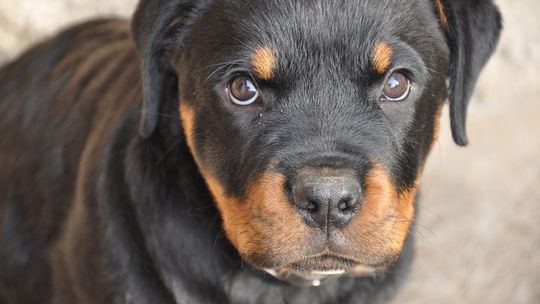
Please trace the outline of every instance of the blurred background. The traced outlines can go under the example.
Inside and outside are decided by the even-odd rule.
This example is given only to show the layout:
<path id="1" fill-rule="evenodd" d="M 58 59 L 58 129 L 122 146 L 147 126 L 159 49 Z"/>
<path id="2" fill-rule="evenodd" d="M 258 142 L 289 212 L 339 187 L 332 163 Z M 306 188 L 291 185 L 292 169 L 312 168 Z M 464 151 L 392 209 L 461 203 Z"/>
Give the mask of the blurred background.
<path id="1" fill-rule="evenodd" d="M 505 28 L 498 50 L 482 74 L 469 111 L 469 127 L 470 145 L 464 149 L 454 145 L 451 139 L 447 112 L 443 121 L 441 138 L 432 153 L 424 176 L 417 232 L 417 255 L 411 275 L 405 283 L 395 303 L 540 303 L 540 74 L 540 30 L 540 0 L 505 1 L 497 0 L 505 20 Z M 22 50 L 71 24 L 94 17 L 113 16 L 130 17 L 137 0 L 0 0 L 0 64 L 16 57 Z"/>

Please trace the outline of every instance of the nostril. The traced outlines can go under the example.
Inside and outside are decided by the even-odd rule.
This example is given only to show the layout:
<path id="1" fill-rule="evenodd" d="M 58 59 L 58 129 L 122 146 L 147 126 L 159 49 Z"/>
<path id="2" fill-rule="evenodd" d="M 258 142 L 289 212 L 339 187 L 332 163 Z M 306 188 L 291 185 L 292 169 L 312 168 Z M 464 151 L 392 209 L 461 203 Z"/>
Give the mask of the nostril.
<path id="1" fill-rule="evenodd" d="M 346 198 L 339 201 L 338 207 L 341 212 L 346 212 L 351 210 L 352 209 L 351 206 L 352 205 L 351 203 L 352 199 L 350 198 Z"/>
<path id="2" fill-rule="evenodd" d="M 314 213 L 318 211 L 318 207 L 317 203 L 313 202 L 314 201 L 309 201 L 307 204 L 306 208 L 309 212 Z"/>

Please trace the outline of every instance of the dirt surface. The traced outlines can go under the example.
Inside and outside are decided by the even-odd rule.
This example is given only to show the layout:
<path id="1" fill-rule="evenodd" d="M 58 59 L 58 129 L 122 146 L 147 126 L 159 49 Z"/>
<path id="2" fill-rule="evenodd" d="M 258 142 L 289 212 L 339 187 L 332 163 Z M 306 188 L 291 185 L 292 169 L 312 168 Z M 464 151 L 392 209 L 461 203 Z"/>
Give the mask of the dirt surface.
<path id="1" fill-rule="evenodd" d="M 498 0 L 505 19 L 505 29 L 498 51 L 483 73 L 469 111 L 469 132 L 471 144 L 466 148 L 459 148 L 452 143 L 446 113 L 440 140 L 430 158 L 423 180 L 422 197 L 417 232 L 417 256 L 412 273 L 395 303 L 525 303 L 536 304 L 540 302 L 540 77 L 536 75 L 540 66 L 540 20 L 537 16 L 540 6 L 540 0 L 503 1 Z M 0 62 L 16 56 L 23 48 L 69 24 L 95 16 L 130 15 L 136 0 L 0 0 Z"/>

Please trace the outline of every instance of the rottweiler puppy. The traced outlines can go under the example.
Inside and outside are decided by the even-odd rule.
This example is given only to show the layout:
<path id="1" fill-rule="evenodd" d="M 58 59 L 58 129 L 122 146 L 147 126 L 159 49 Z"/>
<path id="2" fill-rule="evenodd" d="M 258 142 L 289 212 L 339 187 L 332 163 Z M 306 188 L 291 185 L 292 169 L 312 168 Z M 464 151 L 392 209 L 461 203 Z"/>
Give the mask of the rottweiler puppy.
<path id="1" fill-rule="evenodd" d="M 410 264 L 416 201 L 423 165 L 437 135 L 441 108 L 449 98 L 453 136 L 458 145 L 466 145 L 466 109 L 478 75 L 496 46 L 501 26 L 500 14 L 491 0 L 311 0 L 307 1 L 171 0 L 141 0 L 131 25 L 121 20 L 99 20 L 73 27 L 38 45 L 0 70 L 0 300 L 1 304 L 141 303 L 377 303 L 389 300 Z"/>

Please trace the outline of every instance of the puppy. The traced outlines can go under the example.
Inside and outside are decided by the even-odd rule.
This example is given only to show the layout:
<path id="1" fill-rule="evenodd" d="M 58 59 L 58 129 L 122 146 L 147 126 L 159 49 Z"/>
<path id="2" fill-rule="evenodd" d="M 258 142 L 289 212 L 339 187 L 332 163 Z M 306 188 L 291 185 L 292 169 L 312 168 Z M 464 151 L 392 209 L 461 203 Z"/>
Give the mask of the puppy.
<path id="1" fill-rule="evenodd" d="M 0 302 L 4 304 L 133 303 L 381 303 L 390 299 L 410 264 L 416 201 L 423 165 L 437 135 L 441 108 L 449 98 L 452 133 L 457 144 L 466 145 L 466 109 L 478 75 L 496 46 L 501 26 L 500 14 L 491 0 L 351 0 L 333 1 L 141 0 L 131 25 L 121 20 L 99 20 L 76 26 L 37 46 L 0 70 Z"/>

